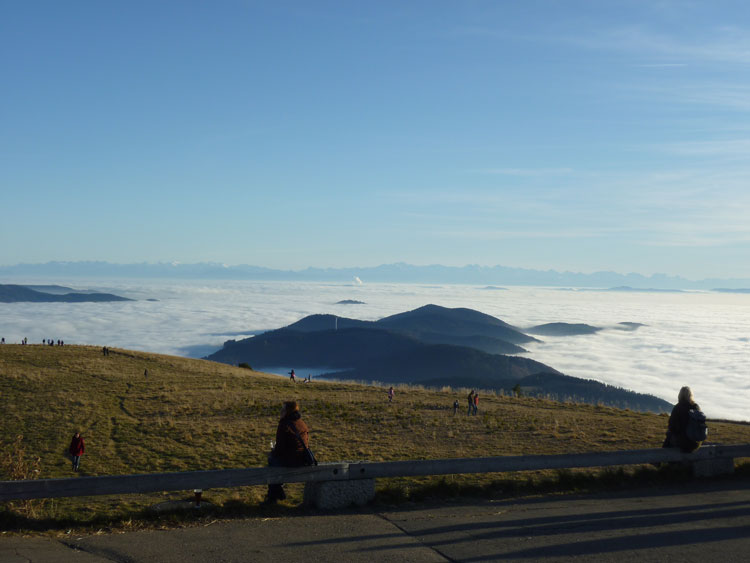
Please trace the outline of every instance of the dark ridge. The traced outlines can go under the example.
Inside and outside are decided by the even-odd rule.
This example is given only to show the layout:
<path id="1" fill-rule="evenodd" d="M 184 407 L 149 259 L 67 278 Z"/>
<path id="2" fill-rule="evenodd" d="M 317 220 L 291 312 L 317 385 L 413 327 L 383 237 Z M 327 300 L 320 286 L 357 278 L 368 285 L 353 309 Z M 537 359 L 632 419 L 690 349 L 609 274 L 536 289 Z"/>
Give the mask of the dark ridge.
<path id="1" fill-rule="evenodd" d="M 601 330 L 600 328 L 585 324 L 574 324 L 558 322 L 539 325 L 526 329 L 526 332 L 546 336 L 561 336 L 584 335 L 593 334 Z"/>
<path id="2" fill-rule="evenodd" d="M 323 331 L 348 328 L 377 328 L 373 322 L 354 319 L 328 314 L 316 314 L 308 316 L 285 327 L 288 330 L 308 332 Z"/>
<path id="3" fill-rule="evenodd" d="M 38 291 L 20 285 L 4 284 L 0 284 L 0 302 L 6 303 L 25 302 L 65 302 L 69 303 L 96 302 L 131 301 L 130 299 L 111 294 L 103 293 L 77 293 L 55 294 Z"/>
<path id="4" fill-rule="evenodd" d="M 414 383 L 432 386 L 439 385 L 465 386 L 469 380 L 477 387 L 486 388 L 508 388 L 529 374 L 541 371 L 557 372 L 545 364 L 521 357 L 491 354 L 465 347 L 446 345 L 421 345 L 403 349 L 387 355 L 373 358 L 340 372 L 325 374 L 325 378 L 347 380 L 376 380 L 391 383 Z"/>
<path id="5" fill-rule="evenodd" d="M 557 373 L 540 372 L 523 378 L 520 382 L 522 392 L 529 395 L 545 397 L 559 401 L 569 400 L 575 402 L 606 405 L 623 409 L 628 408 L 635 411 L 664 413 L 671 412 L 672 407 L 670 403 L 652 395 L 635 392 L 596 381 L 568 376 Z"/>
<path id="6" fill-rule="evenodd" d="M 527 350 L 517 345 L 495 337 L 478 335 L 466 336 L 455 336 L 441 333 L 421 332 L 404 332 L 403 334 L 409 335 L 423 342 L 431 344 L 448 344 L 468 347 L 483 351 L 492 354 L 519 354 L 527 352 Z"/>
<path id="7" fill-rule="evenodd" d="M 312 367 L 323 366 L 333 368 L 349 368 L 390 353 L 394 353 L 407 349 L 427 346 L 409 337 L 382 330 L 367 328 L 342 328 L 338 330 L 308 331 L 293 330 L 288 327 L 238 341 L 232 340 L 225 342 L 222 349 L 210 355 L 206 359 L 232 364 L 247 362 L 251 365 L 265 366 L 276 365 L 294 365 L 302 367 Z"/>
<path id="8" fill-rule="evenodd" d="M 495 317 L 467 308 L 457 308 L 451 309 L 435 305 L 427 305 L 414 310 L 390 316 L 379 320 L 377 324 L 388 329 L 409 332 L 434 333 L 442 333 L 457 336 L 488 336 L 500 339 L 515 344 L 523 344 L 537 340 L 525 334 L 516 328 Z"/>
<path id="9" fill-rule="evenodd" d="M 620 330 L 626 330 L 633 331 L 637 329 L 647 325 L 641 323 L 633 322 L 620 322 L 616 328 Z"/>

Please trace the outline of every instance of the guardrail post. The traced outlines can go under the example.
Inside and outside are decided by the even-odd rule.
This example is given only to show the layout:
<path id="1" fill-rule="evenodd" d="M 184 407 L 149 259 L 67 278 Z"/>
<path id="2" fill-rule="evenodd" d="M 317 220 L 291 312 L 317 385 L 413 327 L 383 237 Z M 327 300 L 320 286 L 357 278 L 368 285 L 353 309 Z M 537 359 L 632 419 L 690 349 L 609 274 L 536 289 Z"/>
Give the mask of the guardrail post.
<path id="1" fill-rule="evenodd" d="M 723 452 L 721 446 L 712 446 L 709 451 L 708 458 L 691 461 L 692 471 L 694 477 L 710 477 L 718 475 L 730 474 L 734 473 L 734 457 L 727 455 Z"/>
<path id="2" fill-rule="evenodd" d="M 344 471 L 348 479 L 326 481 L 306 482 L 304 490 L 304 506 L 313 507 L 324 510 L 347 508 L 353 505 L 363 506 L 375 498 L 375 478 L 356 479 L 357 468 L 358 464 L 349 463 Z"/>

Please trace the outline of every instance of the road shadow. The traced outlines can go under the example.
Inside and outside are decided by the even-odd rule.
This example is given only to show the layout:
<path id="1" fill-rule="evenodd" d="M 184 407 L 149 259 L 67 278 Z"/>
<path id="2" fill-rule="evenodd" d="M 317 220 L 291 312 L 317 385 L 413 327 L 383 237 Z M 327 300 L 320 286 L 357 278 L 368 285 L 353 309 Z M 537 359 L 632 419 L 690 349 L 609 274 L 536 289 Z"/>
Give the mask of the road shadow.
<path id="1" fill-rule="evenodd" d="M 608 494 L 575 495 L 467 503 L 452 503 L 457 512 L 439 513 L 448 506 L 433 504 L 434 514 L 428 506 L 407 507 L 403 510 L 391 510 L 378 514 L 395 526 L 393 534 L 332 537 L 293 543 L 297 547 L 304 548 L 363 540 L 392 539 L 397 536 L 407 534 L 441 554 L 457 552 L 471 553 L 476 545 L 499 547 L 496 553 L 460 559 L 464 561 L 482 561 L 494 559 L 536 559 L 566 556 L 588 556 L 634 550 L 691 546 L 740 539 L 750 539 L 750 494 L 741 500 L 727 501 L 724 494 L 714 502 L 686 502 L 688 493 L 707 493 L 750 489 L 750 484 L 729 480 L 719 483 L 704 483 L 702 487 L 676 486 L 670 490 L 646 489 Z M 413 542 L 404 541 L 396 545 L 363 547 L 362 552 L 372 552 L 375 559 L 382 552 L 413 547 Z M 512 506 L 524 515 L 528 509 L 543 502 L 550 515 L 513 517 Z M 661 499 L 668 505 L 633 509 L 633 498 Z M 453 518 L 464 520 L 455 524 L 430 526 L 429 521 Z M 425 516 L 410 520 L 407 513 L 415 510 L 425 512 Z M 477 507 L 476 515 L 466 511 L 465 507 Z M 487 507 L 508 509 L 487 513 Z M 522 549 L 516 549 L 519 543 L 533 544 Z M 616 507 L 621 502 L 627 505 L 622 508 Z"/>

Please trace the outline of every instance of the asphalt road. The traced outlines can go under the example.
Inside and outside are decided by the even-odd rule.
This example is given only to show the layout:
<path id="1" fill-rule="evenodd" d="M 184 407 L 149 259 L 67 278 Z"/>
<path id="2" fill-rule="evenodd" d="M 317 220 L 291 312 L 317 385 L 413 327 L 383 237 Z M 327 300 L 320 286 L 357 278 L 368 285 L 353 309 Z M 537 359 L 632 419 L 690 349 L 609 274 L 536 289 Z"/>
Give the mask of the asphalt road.
<path id="1" fill-rule="evenodd" d="M 300 561 L 350 562 L 401 561 L 407 562 L 570 561 L 702 562 L 744 562 L 750 560 L 750 481 L 735 479 L 714 483 L 697 481 L 662 490 L 652 489 L 582 496 L 565 495 L 503 500 L 482 500 L 408 506 L 379 511 L 361 511 L 336 514 L 309 514 L 290 517 L 237 520 L 167 531 L 148 531 L 58 539 L 0 536 L 0 563 L 80 562 L 161 562 L 165 563 L 269 561 L 286 563 Z"/>

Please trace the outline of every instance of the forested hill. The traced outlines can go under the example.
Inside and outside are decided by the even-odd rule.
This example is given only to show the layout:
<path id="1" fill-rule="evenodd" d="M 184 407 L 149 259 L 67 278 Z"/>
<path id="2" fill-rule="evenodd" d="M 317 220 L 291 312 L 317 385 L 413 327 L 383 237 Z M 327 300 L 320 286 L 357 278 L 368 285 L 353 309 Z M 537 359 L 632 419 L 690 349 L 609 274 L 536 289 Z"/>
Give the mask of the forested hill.
<path id="1" fill-rule="evenodd" d="M 257 369 L 275 366 L 294 367 L 304 377 L 304 367 L 329 370 L 328 378 L 396 383 L 415 383 L 435 387 L 448 386 L 511 391 L 514 387 L 523 393 L 589 402 L 664 413 L 671 406 L 658 398 L 564 375 L 553 368 L 529 358 L 509 355 L 525 351 L 515 342 L 529 342 L 536 339 L 492 316 L 468 309 L 450 309 L 433 305 L 427 306 L 375 321 L 365 321 L 329 315 L 311 315 L 283 328 L 238 341 L 230 340 L 206 359 L 235 365 L 246 363 Z"/>

